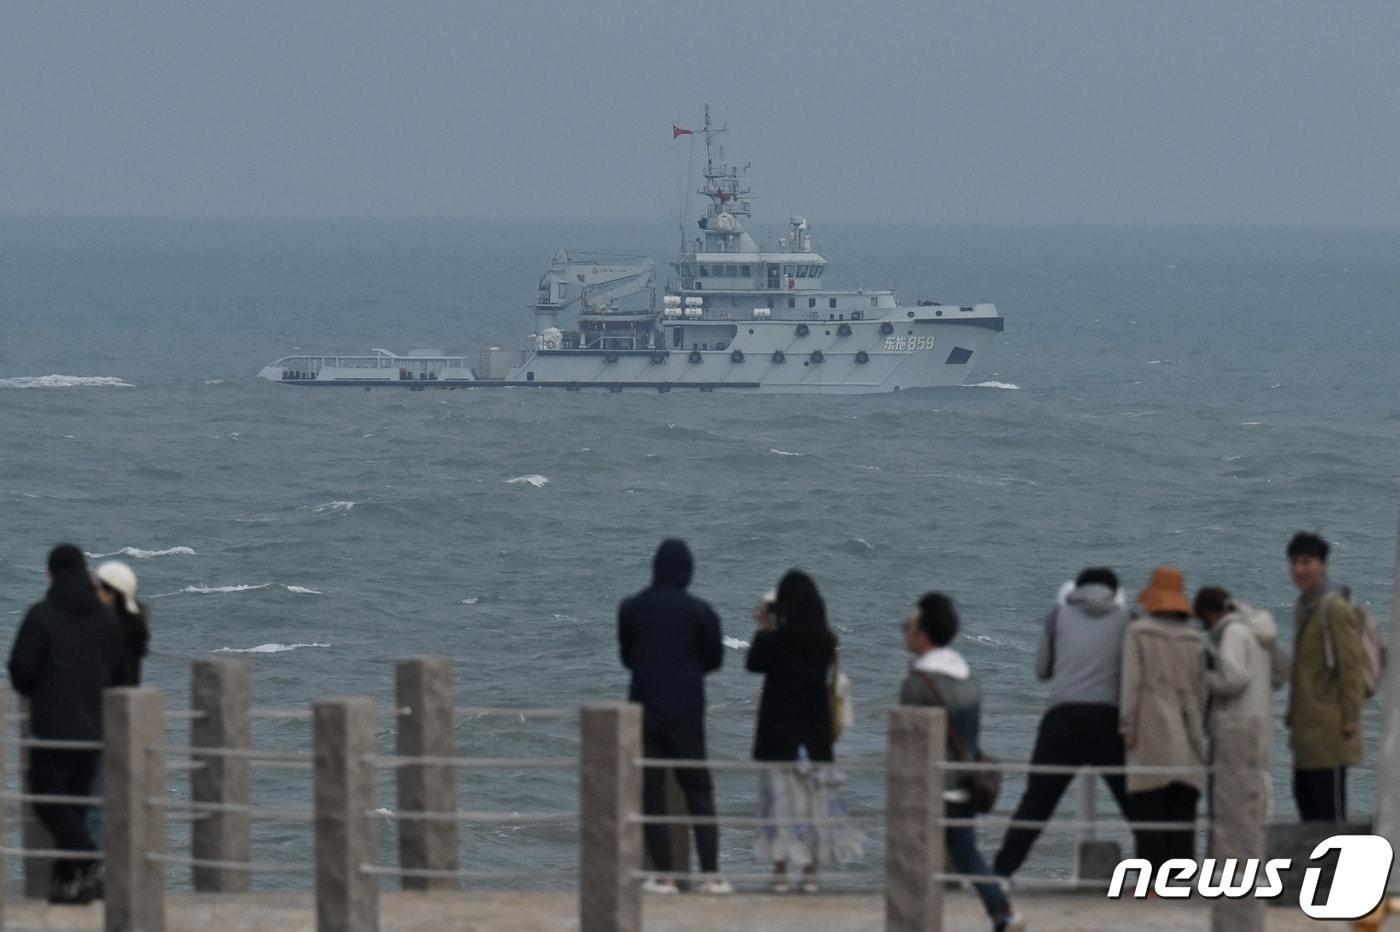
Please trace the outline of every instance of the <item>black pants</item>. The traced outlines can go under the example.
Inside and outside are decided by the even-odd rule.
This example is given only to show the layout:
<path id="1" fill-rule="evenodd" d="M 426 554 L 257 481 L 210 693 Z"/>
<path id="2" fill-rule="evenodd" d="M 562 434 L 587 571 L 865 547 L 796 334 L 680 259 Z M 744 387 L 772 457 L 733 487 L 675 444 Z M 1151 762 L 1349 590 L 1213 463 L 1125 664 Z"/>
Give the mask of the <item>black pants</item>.
<path id="1" fill-rule="evenodd" d="M 1300 821 L 1346 822 L 1346 787 L 1347 771 L 1345 767 L 1317 769 L 1294 769 L 1293 790 Z"/>
<path id="2" fill-rule="evenodd" d="M 1119 731 L 1118 709 L 1114 706 L 1098 704 L 1060 704 L 1049 709 L 1041 719 L 1031 762 L 1039 765 L 1123 767 L 1124 747 Z M 1031 774 L 1013 819 L 1044 822 L 1050 818 L 1072 778 L 1072 774 Z M 1010 828 L 994 861 L 994 871 L 1001 876 L 1010 876 L 1022 865 L 1041 830 L 1037 828 Z M 1124 778 L 1120 773 L 1103 777 L 1125 817 L 1129 811 Z"/>
<path id="3" fill-rule="evenodd" d="M 1178 782 L 1154 790 L 1130 794 L 1134 822 L 1193 822 L 1201 793 L 1193 787 Z M 1194 859 L 1194 825 L 1181 830 L 1159 829 L 1135 829 L 1137 857 L 1146 860 L 1156 867 L 1166 860 L 1174 858 Z"/>
<path id="4" fill-rule="evenodd" d="M 89 796 L 100 761 L 100 752 L 93 751 L 32 749 L 29 763 L 29 791 L 35 794 L 81 796 Z M 34 805 L 35 814 L 53 837 L 54 847 L 60 850 L 80 852 L 98 850 L 87 827 L 87 806 L 43 803 Z M 62 881 L 70 880 L 77 871 L 96 863 L 92 858 L 75 857 L 56 860 L 53 867 L 55 879 Z"/>
<path id="5" fill-rule="evenodd" d="M 647 758 L 668 758 L 686 760 L 705 759 L 705 737 L 656 723 L 646 723 L 643 732 L 644 753 Z M 695 817 L 714 817 L 715 811 L 711 776 L 708 768 L 676 768 L 674 772 L 685 797 L 688 813 Z M 643 811 L 645 815 L 667 815 L 665 782 L 668 771 L 663 768 L 647 768 L 643 775 Z M 654 869 L 662 873 L 671 870 L 671 852 L 669 838 L 669 826 L 646 824 L 644 828 L 645 841 Z M 697 824 L 693 826 L 700 865 L 703 872 L 714 873 L 718 871 L 718 826 Z"/>

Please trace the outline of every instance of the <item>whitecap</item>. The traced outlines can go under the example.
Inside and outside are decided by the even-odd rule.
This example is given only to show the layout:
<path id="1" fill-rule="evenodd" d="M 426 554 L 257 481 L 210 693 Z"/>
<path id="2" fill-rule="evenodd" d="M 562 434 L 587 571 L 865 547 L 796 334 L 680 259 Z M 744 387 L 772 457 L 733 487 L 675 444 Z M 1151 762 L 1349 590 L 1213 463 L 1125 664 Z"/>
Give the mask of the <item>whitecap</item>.
<path id="1" fill-rule="evenodd" d="M 164 556 L 177 555 L 183 555 L 192 556 L 196 555 L 195 549 L 185 546 L 179 546 L 158 550 L 149 550 L 127 546 L 111 553 L 99 554 L 86 553 L 88 557 L 94 559 L 117 556 L 125 556 L 135 559 L 147 559 Z"/>
<path id="2" fill-rule="evenodd" d="M 798 457 L 805 455 L 801 453 L 786 451 L 775 448 L 770 448 L 769 452 L 776 455 Z"/>
<path id="3" fill-rule="evenodd" d="M 542 487 L 549 482 L 548 478 L 537 474 L 530 474 L 505 480 L 506 484 L 528 484 L 533 487 L 538 488 Z"/>
<path id="4" fill-rule="evenodd" d="M 134 387 L 119 377 L 93 376 L 74 376 L 53 374 L 39 377 L 19 377 L 0 379 L 0 388 L 17 388 L 21 389 L 36 388 L 110 387 Z"/>
<path id="5" fill-rule="evenodd" d="M 723 646 L 731 649 L 738 650 L 746 649 L 750 646 L 749 642 L 744 641 L 730 636 L 723 636 Z"/>
<path id="6" fill-rule="evenodd" d="M 214 379 L 210 380 L 205 380 L 204 383 L 206 385 L 219 385 L 224 384 L 225 380 L 221 379 Z"/>
<path id="7" fill-rule="evenodd" d="M 1263 422 L 1255 421 L 1244 421 L 1246 422 L 1241 422 L 1240 426 L 1261 426 Z"/>
<path id="8" fill-rule="evenodd" d="M 469 605 L 476 605 L 479 601 L 479 597 L 469 597 L 461 600 L 460 604 Z"/>
<path id="9" fill-rule="evenodd" d="M 313 513 L 334 512 L 348 512 L 354 507 L 356 503 L 352 501 L 333 501 L 312 507 Z"/>
<path id="10" fill-rule="evenodd" d="M 324 594 L 322 591 L 300 586 L 292 585 L 287 585 L 284 587 L 289 593 L 300 594 L 319 595 Z"/>
<path id="11" fill-rule="evenodd" d="M 318 642 L 285 644 L 273 642 L 261 644 L 248 648 L 240 648 L 224 647 L 216 649 L 212 652 L 219 653 L 279 653 L 292 651 L 303 648 L 329 648 L 331 644 Z"/>
<path id="12" fill-rule="evenodd" d="M 1020 386 L 1015 384 L 997 381 L 985 381 L 969 385 L 968 387 L 985 388 L 1008 390 L 1020 390 Z"/>
<path id="13" fill-rule="evenodd" d="M 871 550 L 875 549 L 875 546 L 863 538 L 859 537 L 853 537 L 853 542 L 864 546 L 867 550 Z"/>
<path id="14" fill-rule="evenodd" d="M 271 584 L 255 585 L 245 584 L 207 587 L 209 586 L 188 586 L 181 592 L 196 594 L 219 594 L 258 590 L 268 588 Z"/>

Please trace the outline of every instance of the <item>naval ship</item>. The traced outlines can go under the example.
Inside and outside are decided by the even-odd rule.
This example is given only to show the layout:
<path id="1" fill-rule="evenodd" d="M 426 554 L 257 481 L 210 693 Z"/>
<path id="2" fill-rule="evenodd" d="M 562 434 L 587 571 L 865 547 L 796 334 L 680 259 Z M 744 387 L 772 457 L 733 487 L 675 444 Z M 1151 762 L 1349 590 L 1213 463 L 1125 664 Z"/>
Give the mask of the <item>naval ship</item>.
<path id="1" fill-rule="evenodd" d="M 947 305 L 925 300 L 902 306 L 892 290 L 839 290 L 826 287 L 827 260 L 815 251 L 806 219 L 792 216 L 787 234 L 774 245 L 757 243 L 747 230 L 753 196 L 747 178 L 748 166 L 727 163 L 707 106 L 702 130 L 707 157 L 699 194 L 707 201 L 695 235 L 686 234 L 658 303 L 654 261 L 646 257 L 612 257 L 560 251 L 540 281 L 536 303 L 530 308 L 534 330 L 523 350 L 489 347 L 475 359 L 425 349 L 399 354 L 381 348 L 360 356 L 321 354 L 286 356 L 266 365 L 259 376 L 285 385 L 425 388 L 547 387 L 574 390 L 676 390 L 856 394 L 964 384 L 970 368 L 1004 326 L 1004 319 L 990 303 Z"/>

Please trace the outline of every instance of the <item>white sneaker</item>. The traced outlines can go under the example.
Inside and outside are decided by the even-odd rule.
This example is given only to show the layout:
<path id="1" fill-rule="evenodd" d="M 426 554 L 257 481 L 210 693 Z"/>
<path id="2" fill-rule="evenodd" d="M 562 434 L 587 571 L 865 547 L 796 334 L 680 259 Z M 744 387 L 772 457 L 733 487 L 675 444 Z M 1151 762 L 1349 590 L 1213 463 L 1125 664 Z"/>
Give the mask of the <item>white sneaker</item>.
<path id="1" fill-rule="evenodd" d="M 673 879 L 661 879 L 649 877 L 644 879 L 641 885 L 642 892 L 647 893 L 664 895 L 677 894 L 679 891 L 677 884 Z"/>
<path id="2" fill-rule="evenodd" d="M 994 926 L 995 932 L 1024 932 L 1027 928 L 1025 920 L 1021 917 L 1013 913 L 998 921 Z"/>
<path id="3" fill-rule="evenodd" d="M 730 895 L 735 892 L 732 886 L 721 878 L 713 878 L 703 882 L 700 892 L 710 895 Z"/>

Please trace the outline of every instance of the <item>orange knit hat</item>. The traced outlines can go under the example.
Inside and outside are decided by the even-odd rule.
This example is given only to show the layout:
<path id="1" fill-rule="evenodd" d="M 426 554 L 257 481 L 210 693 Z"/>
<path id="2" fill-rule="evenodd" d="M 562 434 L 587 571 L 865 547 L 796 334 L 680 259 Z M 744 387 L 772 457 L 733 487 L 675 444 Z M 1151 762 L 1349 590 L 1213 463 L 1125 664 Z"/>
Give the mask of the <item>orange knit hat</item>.
<path id="1" fill-rule="evenodd" d="M 1137 601 L 1150 614 L 1180 613 L 1189 616 L 1192 612 L 1192 605 L 1185 592 L 1184 576 L 1181 570 L 1172 566 L 1158 566 L 1153 572 L 1147 585 L 1138 596 Z"/>

